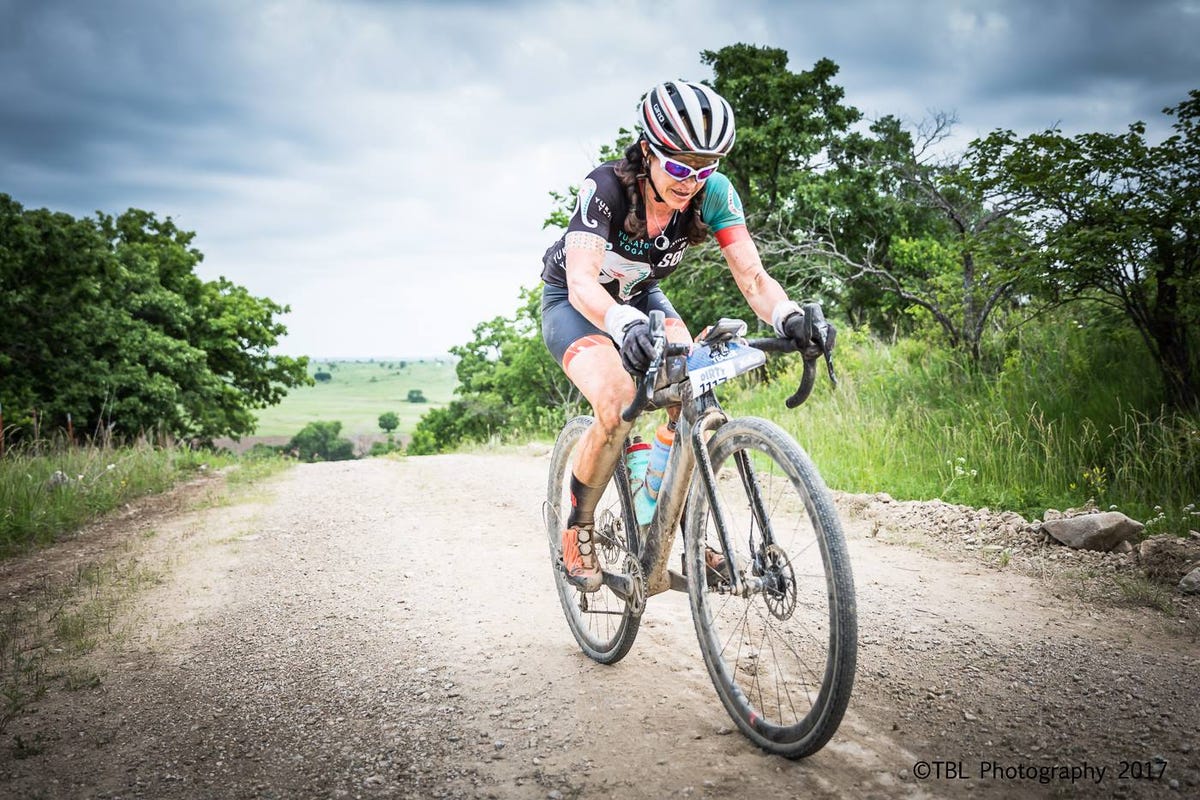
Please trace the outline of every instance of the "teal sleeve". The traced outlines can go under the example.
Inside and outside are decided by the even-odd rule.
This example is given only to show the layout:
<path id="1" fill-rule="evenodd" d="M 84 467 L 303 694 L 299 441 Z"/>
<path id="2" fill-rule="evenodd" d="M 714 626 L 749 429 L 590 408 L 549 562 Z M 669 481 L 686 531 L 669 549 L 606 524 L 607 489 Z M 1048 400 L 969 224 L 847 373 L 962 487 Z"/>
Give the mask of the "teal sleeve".
<path id="1" fill-rule="evenodd" d="M 740 197 L 727 177 L 718 172 L 708 179 L 701 211 L 702 219 L 714 233 L 733 226 L 745 224 L 745 215 Z"/>

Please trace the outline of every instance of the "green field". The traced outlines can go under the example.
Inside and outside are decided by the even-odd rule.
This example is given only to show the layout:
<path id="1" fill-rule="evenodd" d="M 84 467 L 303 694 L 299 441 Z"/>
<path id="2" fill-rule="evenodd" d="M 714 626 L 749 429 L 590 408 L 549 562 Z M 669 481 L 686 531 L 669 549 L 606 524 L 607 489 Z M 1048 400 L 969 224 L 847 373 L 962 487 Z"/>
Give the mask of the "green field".
<path id="1" fill-rule="evenodd" d="M 420 417 L 429 410 L 449 404 L 457 383 L 454 362 L 448 358 L 436 359 L 379 359 L 367 361 L 315 361 L 310 363 L 309 375 L 326 371 L 332 379 L 312 386 L 292 389 L 280 404 L 257 412 L 258 427 L 253 436 L 293 436 L 311 421 L 339 421 L 343 424 L 342 435 L 379 434 L 378 417 L 391 410 L 400 417 L 400 426 L 395 433 L 406 437 L 410 435 Z M 423 403 L 408 402 L 410 390 L 420 390 L 428 401 Z"/>

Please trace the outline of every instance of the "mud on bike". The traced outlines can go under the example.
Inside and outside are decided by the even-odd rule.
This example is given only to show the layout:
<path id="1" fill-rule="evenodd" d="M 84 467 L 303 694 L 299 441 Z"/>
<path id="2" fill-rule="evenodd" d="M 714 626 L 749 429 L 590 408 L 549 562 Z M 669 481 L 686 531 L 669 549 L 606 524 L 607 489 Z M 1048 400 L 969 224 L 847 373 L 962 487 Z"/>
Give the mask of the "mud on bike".
<path id="1" fill-rule="evenodd" d="M 631 422 L 643 411 L 681 404 L 681 411 L 652 522 L 638 526 L 629 471 L 622 457 L 595 511 L 594 541 L 603 573 L 603 584 L 595 592 L 582 592 L 567 580 L 561 554 L 561 535 L 570 511 L 570 478 L 576 447 L 593 418 L 584 415 L 571 420 L 561 430 L 552 454 L 545 518 L 557 591 L 570 628 L 581 649 L 595 661 L 611 665 L 625 656 L 635 640 L 648 597 L 669 590 L 686 591 L 704 661 L 722 703 L 742 733 L 764 750 L 790 758 L 807 757 L 825 745 L 839 726 L 850 697 L 855 673 L 857 638 L 855 592 L 842 530 L 830 493 L 809 457 L 787 432 L 771 421 L 755 417 L 729 418 L 713 395 L 716 386 L 765 364 L 767 351 L 796 351 L 791 339 L 744 340 L 745 322 L 724 319 L 707 331 L 693 347 L 667 343 L 661 311 L 650 316 L 656 354 L 623 418 Z M 786 404 L 792 409 L 804 401 L 813 388 L 817 361 L 823 354 L 831 380 L 836 380 L 819 304 L 804 306 L 814 321 L 819 352 L 805 351 L 801 385 Z M 683 527 L 682 572 L 669 568 L 677 528 Z"/>

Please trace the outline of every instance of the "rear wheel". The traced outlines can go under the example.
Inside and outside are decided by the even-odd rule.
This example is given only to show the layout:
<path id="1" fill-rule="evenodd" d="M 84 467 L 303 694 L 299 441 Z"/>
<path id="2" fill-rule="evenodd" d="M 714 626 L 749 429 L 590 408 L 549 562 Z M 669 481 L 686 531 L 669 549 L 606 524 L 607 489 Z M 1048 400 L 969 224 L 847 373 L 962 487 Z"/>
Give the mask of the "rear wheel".
<path id="1" fill-rule="evenodd" d="M 764 749 L 793 759 L 810 755 L 823 747 L 838 728 L 851 695 L 856 662 L 856 612 L 854 588 L 841 527 L 830 494 L 809 458 L 787 433 L 767 420 L 743 417 L 721 426 L 707 442 L 717 486 L 717 509 L 728 525 L 730 544 L 740 578 L 751 589 L 743 597 L 733 593 L 728 571 L 714 571 L 706 547 L 724 553 L 708 494 L 698 486 L 693 495 L 686 554 L 693 616 L 705 662 L 723 704 L 743 733 Z"/>
<path id="2" fill-rule="evenodd" d="M 625 656 L 635 640 L 640 623 L 640 617 L 626 600 L 616 594 L 606 585 L 591 593 L 581 592 L 567 580 L 562 563 L 561 537 L 571 510 L 570 485 L 571 471 L 580 439 L 593 421 L 591 417 L 583 416 L 570 420 L 560 433 L 551 458 L 546 511 L 546 532 L 548 537 L 555 585 L 570 629 L 581 648 L 590 658 L 602 663 L 615 663 Z M 628 554 L 637 552 L 637 528 L 622 461 L 595 509 L 595 541 L 602 571 L 628 575 L 641 570 Z"/>

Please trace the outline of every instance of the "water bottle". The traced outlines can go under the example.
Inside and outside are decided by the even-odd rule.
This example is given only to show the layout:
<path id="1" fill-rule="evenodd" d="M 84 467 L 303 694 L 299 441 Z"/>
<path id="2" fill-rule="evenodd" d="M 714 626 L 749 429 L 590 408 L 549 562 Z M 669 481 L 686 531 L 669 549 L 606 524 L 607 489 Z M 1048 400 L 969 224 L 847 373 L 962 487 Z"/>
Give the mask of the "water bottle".
<path id="1" fill-rule="evenodd" d="M 625 454 L 626 464 L 629 476 L 631 490 L 635 496 L 640 492 L 644 483 L 648 466 L 651 449 L 651 444 L 643 441 L 640 436 L 634 436 L 630 444 L 626 449 Z"/>
<path id="2" fill-rule="evenodd" d="M 652 520 L 667 463 L 674 437 L 674 430 L 666 424 L 661 424 L 657 430 L 649 452 L 648 464 L 643 489 L 635 495 L 635 512 L 639 525 L 646 525 Z"/>

